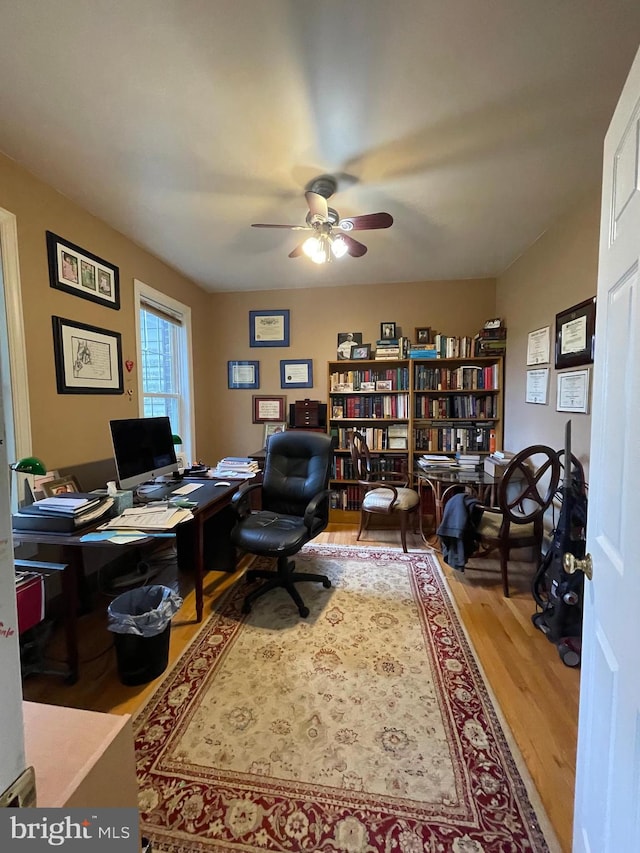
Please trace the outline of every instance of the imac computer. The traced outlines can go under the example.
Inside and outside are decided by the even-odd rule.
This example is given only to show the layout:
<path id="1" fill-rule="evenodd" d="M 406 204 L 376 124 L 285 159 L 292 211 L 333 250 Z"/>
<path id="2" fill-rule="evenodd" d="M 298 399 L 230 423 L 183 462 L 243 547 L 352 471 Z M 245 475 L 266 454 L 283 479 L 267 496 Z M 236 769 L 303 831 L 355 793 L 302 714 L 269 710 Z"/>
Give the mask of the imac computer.
<path id="1" fill-rule="evenodd" d="M 121 489 L 134 489 L 144 483 L 152 482 L 160 476 L 176 474 L 178 467 L 169 417 L 157 417 L 110 420 L 110 427 L 117 478 Z"/>

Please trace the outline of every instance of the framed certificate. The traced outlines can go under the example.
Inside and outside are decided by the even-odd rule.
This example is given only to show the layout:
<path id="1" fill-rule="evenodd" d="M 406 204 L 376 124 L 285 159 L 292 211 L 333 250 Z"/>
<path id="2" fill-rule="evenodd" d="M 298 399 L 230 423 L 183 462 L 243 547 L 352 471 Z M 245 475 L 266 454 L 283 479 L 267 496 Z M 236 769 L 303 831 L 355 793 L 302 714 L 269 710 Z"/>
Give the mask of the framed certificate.
<path id="1" fill-rule="evenodd" d="M 594 358 L 596 297 L 593 297 L 556 315 L 556 341 L 555 364 L 556 369 L 560 369 L 592 363 Z"/>
<path id="2" fill-rule="evenodd" d="M 548 364 L 550 359 L 550 327 L 547 326 L 529 333 L 528 335 L 527 356 L 527 365 Z"/>
<path id="3" fill-rule="evenodd" d="M 558 374 L 557 399 L 557 411 L 567 412 L 584 413 L 588 413 L 589 379 L 590 370 L 588 368 L 581 370 L 569 371 Z"/>
<path id="4" fill-rule="evenodd" d="M 527 370 L 526 391 L 526 403 L 547 404 L 548 400 L 548 386 L 549 368 Z"/>
<path id="5" fill-rule="evenodd" d="M 289 309 L 284 310 L 249 311 L 250 329 L 250 347 L 289 347 Z"/>
<path id="6" fill-rule="evenodd" d="M 228 389 L 257 389 L 260 387 L 259 376 L 259 361 L 228 361 Z"/>
<path id="7" fill-rule="evenodd" d="M 313 387 L 313 377 L 312 360 L 306 359 L 294 359 L 290 360 L 280 360 L 281 388 L 309 388 Z"/>

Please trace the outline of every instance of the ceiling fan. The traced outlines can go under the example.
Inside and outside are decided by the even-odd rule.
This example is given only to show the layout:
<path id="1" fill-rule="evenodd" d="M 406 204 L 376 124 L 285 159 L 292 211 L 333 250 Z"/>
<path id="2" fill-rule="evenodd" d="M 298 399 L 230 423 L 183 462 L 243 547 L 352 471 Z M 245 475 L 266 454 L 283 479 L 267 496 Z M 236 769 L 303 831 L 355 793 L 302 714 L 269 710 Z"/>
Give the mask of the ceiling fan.
<path id="1" fill-rule="evenodd" d="M 362 257 L 367 251 L 367 247 L 345 232 L 389 228 L 393 223 L 393 217 L 388 213 L 382 212 L 341 219 L 337 211 L 327 205 L 327 200 L 336 191 L 337 181 L 333 176 L 323 175 L 311 181 L 305 194 L 309 210 L 306 216 L 306 225 L 296 225 L 253 223 L 251 227 L 264 228 L 277 228 L 312 232 L 307 238 L 289 253 L 290 259 L 306 255 L 319 265 L 348 254 L 353 257 Z"/>

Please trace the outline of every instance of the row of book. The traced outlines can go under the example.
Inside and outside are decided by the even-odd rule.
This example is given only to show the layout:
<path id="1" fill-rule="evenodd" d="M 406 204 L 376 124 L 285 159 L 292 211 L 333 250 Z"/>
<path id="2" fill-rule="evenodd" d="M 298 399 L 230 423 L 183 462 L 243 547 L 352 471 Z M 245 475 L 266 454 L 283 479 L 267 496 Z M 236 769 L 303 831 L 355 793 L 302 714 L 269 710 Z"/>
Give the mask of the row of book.
<path id="1" fill-rule="evenodd" d="M 403 457 L 397 457 L 391 456 L 375 460 L 375 470 L 383 477 L 387 474 L 403 473 L 406 469 L 406 455 Z M 336 456 L 334 460 L 334 465 L 332 475 L 332 479 L 337 480 L 350 480 L 357 479 L 351 458 L 347 456 Z"/>
<path id="2" fill-rule="evenodd" d="M 344 371 L 336 371 L 330 375 L 330 387 L 332 392 L 355 391 L 375 391 L 377 382 L 390 382 L 391 384 L 388 390 L 409 390 L 409 370 L 407 366 L 395 368 L 355 368 Z"/>
<path id="3" fill-rule="evenodd" d="M 467 395 L 454 395 L 445 397 L 416 397 L 414 401 L 414 417 L 419 419 L 436 418 L 496 418 L 498 414 L 498 401 L 494 395 L 477 396 Z"/>
<path id="4" fill-rule="evenodd" d="M 481 451 L 488 452 L 490 448 L 491 435 L 495 430 L 495 425 L 491 422 L 479 425 L 474 423 L 469 425 L 451 424 L 437 424 L 433 423 L 429 426 L 414 428 L 414 447 L 417 451 L 455 453 L 456 451 L 469 452 Z"/>
<path id="5" fill-rule="evenodd" d="M 435 367 L 423 365 L 415 365 L 414 382 L 415 391 L 442 390 L 498 390 L 499 382 L 499 364 L 482 366 L 470 365 L 462 365 L 456 368 Z"/>
<path id="6" fill-rule="evenodd" d="M 375 394 L 359 396 L 336 396 L 332 398 L 332 419 L 338 419 L 345 418 L 349 419 L 366 418 L 409 418 L 409 394 L 400 393 L 381 395 Z"/>
<path id="7" fill-rule="evenodd" d="M 361 491 L 359 485 L 348 485 L 332 491 L 330 503 L 331 508 L 340 510 L 351 511 L 360 509 L 361 501 Z"/>

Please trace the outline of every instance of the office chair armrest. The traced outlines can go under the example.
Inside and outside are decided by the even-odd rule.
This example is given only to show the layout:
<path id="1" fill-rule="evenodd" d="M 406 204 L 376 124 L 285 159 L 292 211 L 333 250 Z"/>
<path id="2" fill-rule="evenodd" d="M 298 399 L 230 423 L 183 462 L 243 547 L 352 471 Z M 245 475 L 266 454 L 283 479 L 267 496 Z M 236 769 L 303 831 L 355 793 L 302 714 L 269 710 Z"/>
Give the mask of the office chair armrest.
<path id="1" fill-rule="evenodd" d="M 326 489 L 314 496 L 305 509 L 304 520 L 305 527 L 310 530 L 312 529 L 313 521 L 318 517 L 320 507 L 323 502 L 328 502 L 332 493 L 332 489 Z"/>
<path id="2" fill-rule="evenodd" d="M 258 482 L 242 486 L 233 496 L 230 503 L 230 506 L 240 520 L 246 517 L 251 513 L 250 498 L 251 500 L 251 492 L 262 488 L 262 483 Z"/>

